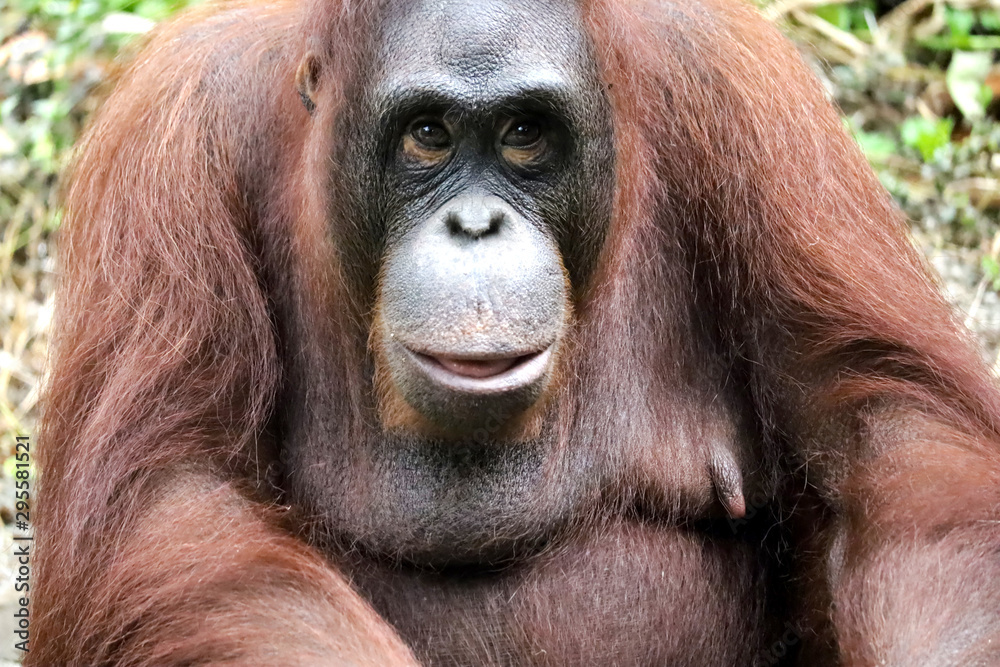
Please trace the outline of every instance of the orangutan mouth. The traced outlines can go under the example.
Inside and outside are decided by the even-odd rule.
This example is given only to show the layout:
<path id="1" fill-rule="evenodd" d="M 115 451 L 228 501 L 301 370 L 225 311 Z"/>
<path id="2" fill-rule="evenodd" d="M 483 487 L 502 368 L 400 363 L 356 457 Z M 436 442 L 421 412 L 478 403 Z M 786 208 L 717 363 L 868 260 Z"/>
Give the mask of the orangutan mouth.
<path id="1" fill-rule="evenodd" d="M 455 390 L 472 393 L 501 393 L 527 385 L 538 380 L 547 371 L 552 354 L 552 346 L 541 351 L 525 354 L 502 357 L 464 357 L 426 354 L 408 350 L 412 358 L 430 378 L 439 384 Z"/>

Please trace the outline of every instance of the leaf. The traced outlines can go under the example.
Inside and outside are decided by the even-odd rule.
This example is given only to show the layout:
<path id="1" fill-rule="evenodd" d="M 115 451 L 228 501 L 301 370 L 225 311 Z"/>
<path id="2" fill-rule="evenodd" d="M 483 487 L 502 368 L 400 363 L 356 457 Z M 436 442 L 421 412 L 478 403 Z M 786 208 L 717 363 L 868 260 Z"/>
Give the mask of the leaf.
<path id="1" fill-rule="evenodd" d="M 988 52 L 976 52 L 954 51 L 946 76 L 946 85 L 953 100 L 965 118 L 971 121 L 978 120 L 985 116 L 986 106 L 990 100 L 989 96 L 984 97 L 985 81 L 992 64 L 992 54 Z"/>
<path id="2" fill-rule="evenodd" d="M 990 32 L 996 33 L 1000 32 L 1000 12 L 993 10 L 985 10 L 985 9 L 980 12 L 980 22 L 984 29 Z"/>
<path id="3" fill-rule="evenodd" d="M 845 31 L 850 29 L 850 15 L 847 8 L 841 4 L 831 4 L 814 8 L 812 13 L 840 29 Z"/>
<path id="4" fill-rule="evenodd" d="M 949 144 L 954 124 L 952 118 L 932 119 L 915 116 L 904 120 L 900 127 L 901 138 L 906 145 L 918 150 L 925 162 L 930 162 L 937 150 Z"/>
<path id="5" fill-rule="evenodd" d="M 856 140 L 870 162 L 879 163 L 883 162 L 898 149 L 897 144 L 889 135 L 879 132 L 873 132 L 857 131 L 854 134 Z"/>
<path id="6" fill-rule="evenodd" d="M 948 26 L 953 37 L 966 37 L 970 35 L 972 30 L 976 23 L 976 17 L 973 11 L 951 8 L 949 7 L 945 13 L 945 19 Z"/>

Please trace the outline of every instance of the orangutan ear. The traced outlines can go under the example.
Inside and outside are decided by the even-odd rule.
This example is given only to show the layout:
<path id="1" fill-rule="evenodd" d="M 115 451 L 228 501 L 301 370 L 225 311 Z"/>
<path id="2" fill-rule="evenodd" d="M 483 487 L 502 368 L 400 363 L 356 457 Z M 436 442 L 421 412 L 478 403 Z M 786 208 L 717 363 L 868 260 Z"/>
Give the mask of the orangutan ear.
<path id="1" fill-rule="evenodd" d="M 321 70 L 320 64 L 318 59 L 311 50 L 305 56 L 300 63 L 296 73 L 296 86 L 301 99 L 307 111 L 312 115 L 316 109 L 315 98 L 318 89 Z"/>

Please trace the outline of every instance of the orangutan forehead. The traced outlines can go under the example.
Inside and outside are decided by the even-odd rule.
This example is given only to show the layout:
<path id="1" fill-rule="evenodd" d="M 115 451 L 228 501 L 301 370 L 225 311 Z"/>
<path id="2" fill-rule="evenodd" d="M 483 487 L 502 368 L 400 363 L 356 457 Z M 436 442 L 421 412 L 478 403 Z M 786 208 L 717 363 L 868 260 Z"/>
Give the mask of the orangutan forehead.
<path id="1" fill-rule="evenodd" d="M 566 73 L 589 69 L 590 53 L 578 8 L 574 2 L 563 0 L 418 0 L 392 8 L 383 27 L 380 47 L 383 70 L 398 82 L 462 82 L 471 86 L 488 86 L 495 80 L 507 81 L 532 77 L 543 80 L 558 79 Z M 394 82 L 386 82 L 391 89 Z"/>

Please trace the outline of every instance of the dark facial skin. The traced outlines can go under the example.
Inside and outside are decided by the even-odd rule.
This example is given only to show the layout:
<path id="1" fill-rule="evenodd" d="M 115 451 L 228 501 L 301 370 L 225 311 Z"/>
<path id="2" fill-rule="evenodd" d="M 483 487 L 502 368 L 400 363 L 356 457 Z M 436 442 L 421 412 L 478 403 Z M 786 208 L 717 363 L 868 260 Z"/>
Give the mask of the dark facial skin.
<path id="1" fill-rule="evenodd" d="M 550 385 L 572 313 L 572 291 L 586 280 L 604 233 L 604 224 L 589 219 L 600 206 L 598 196 L 607 182 L 593 177 L 610 171 L 610 136 L 606 106 L 588 65 L 586 51 L 566 3 L 445 2 L 415 3 L 389 20 L 382 42 L 382 66 L 368 99 L 377 125 L 361 131 L 378 139 L 373 143 L 384 169 L 374 175 L 377 206 L 370 222 L 383 237 L 378 329 L 392 388 L 419 414 L 449 434 L 463 436 L 490 424 L 513 420 L 537 402 Z"/>
<path id="2" fill-rule="evenodd" d="M 575 6 L 564 1 L 427 1 L 390 10 L 378 36 L 371 70 L 354 82 L 355 98 L 337 133 L 352 138 L 333 159 L 345 168 L 356 217 L 334 221 L 332 232 L 348 273 L 348 288 L 362 306 L 359 320 L 374 312 L 364 333 L 371 351 L 372 421 L 359 428 L 340 421 L 346 412 L 335 403 L 344 389 L 313 368 L 303 370 L 308 399 L 291 399 L 288 459 L 290 498 L 318 516 L 334 536 L 381 558 L 434 566 L 497 562 L 542 543 L 572 514 L 595 477 L 591 464 L 554 445 L 559 378 L 569 360 L 565 350 L 580 292 L 588 285 L 609 223 L 614 165 L 610 112 Z M 390 413 L 401 410 L 410 416 L 394 424 Z M 533 431 L 522 426 L 534 414 Z"/>

